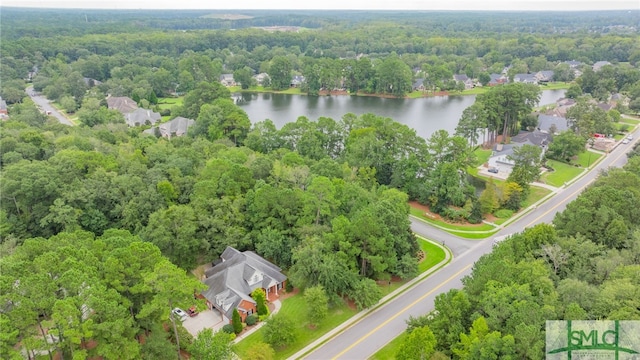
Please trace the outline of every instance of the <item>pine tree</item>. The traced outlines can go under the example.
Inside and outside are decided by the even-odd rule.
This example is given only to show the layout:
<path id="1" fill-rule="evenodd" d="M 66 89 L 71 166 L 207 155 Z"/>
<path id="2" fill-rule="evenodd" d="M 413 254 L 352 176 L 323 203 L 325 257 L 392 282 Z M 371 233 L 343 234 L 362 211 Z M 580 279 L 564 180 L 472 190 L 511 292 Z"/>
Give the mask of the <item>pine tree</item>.
<path id="1" fill-rule="evenodd" d="M 239 313 L 237 309 L 233 309 L 232 319 L 232 323 L 234 330 L 235 333 L 238 334 L 242 331 L 243 328 L 241 318 Z"/>

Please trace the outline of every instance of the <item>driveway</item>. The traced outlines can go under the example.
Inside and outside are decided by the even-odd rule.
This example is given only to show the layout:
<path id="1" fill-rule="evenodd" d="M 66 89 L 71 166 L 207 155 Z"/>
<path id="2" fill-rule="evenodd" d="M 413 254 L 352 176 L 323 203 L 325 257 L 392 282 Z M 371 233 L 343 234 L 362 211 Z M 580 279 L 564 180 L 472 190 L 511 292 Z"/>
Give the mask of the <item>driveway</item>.
<path id="1" fill-rule="evenodd" d="M 183 326 L 195 337 L 202 330 L 208 328 L 212 328 L 214 332 L 222 328 L 225 324 L 222 319 L 221 314 L 216 310 L 207 310 L 201 312 L 194 317 L 189 317 L 183 322 Z"/>
<path id="2" fill-rule="evenodd" d="M 66 125 L 73 126 L 74 124 L 69 120 L 54 107 L 51 105 L 49 100 L 45 97 L 36 93 L 32 86 L 29 86 L 25 91 L 31 98 L 37 106 L 41 108 L 44 112 L 49 114 L 54 117 L 61 123 Z"/>

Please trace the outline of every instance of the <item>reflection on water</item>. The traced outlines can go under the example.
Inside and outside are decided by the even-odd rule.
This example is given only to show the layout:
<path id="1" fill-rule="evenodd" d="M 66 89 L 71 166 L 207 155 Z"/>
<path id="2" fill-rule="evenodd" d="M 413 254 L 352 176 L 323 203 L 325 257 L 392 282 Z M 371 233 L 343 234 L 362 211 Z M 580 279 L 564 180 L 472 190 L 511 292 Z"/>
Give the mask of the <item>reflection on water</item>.
<path id="1" fill-rule="evenodd" d="M 393 99 L 373 97 L 340 95 L 319 97 L 284 94 L 260 93 L 233 94 L 237 104 L 245 110 L 253 123 L 267 119 L 271 119 L 278 128 L 289 122 L 295 121 L 299 116 L 305 116 L 314 121 L 321 117 L 329 117 L 337 120 L 342 118 L 344 114 L 349 113 L 360 115 L 366 113 L 372 113 L 382 116 L 389 117 L 416 130 L 418 135 L 427 138 L 434 132 L 443 128 L 452 134 L 464 109 L 473 104 L 476 96 L 445 96 L 411 99 Z M 541 104 L 551 104 L 564 95 L 565 90 L 546 90 L 542 92 Z"/>

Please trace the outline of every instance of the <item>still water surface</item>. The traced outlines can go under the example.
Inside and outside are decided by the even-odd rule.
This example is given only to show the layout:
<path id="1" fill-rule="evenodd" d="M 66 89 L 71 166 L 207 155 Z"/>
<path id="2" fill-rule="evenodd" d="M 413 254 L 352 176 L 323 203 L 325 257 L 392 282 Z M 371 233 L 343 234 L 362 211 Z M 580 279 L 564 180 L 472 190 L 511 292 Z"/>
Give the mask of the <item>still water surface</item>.
<path id="1" fill-rule="evenodd" d="M 328 117 L 338 120 L 345 114 L 350 112 L 359 115 L 366 113 L 372 113 L 382 116 L 389 117 L 416 130 L 418 135 L 427 138 L 434 132 L 441 129 L 453 133 L 463 111 L 475 101 L 475 95 L 434 97 L 411 99 L 392 99 L 372 97 L 340 95 L 319 97 L 295 95 L 262 93 L 233 94 L 237 104 L 247 112 L 252 123 L 271 119 L 278 129 L 287 123 L 295 121 L 299 116 L 304 116 L 314 121 L 321 117 Z M 544 90 L 542 94 L 540 104 L 549 104 L 564 96 L 565 90 Z"/>

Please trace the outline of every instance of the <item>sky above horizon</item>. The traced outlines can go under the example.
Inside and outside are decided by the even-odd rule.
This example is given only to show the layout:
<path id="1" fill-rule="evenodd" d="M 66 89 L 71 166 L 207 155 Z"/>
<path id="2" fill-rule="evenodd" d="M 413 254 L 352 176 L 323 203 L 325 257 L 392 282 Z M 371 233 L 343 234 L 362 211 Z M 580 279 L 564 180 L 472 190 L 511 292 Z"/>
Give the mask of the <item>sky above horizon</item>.
<path id="1" fill-rule="evenodd" d="M 444 1 L 422 0 L 328 0 L 320 1 L 280 0 L 237 0 L 233 1 L 209 0 L 185 0 L 181 1 L 155 0 L 113 0 L 109 1 L 85 0 L 2 0 L 2 6 L 13 7 L 48 8 L 108 9 L 208 9 L 212 10 L 251 9 L 262 9 L 349 10 L 524 10 L 531 11 L 554 10 L 560 11 L 573 10 L 581 11 L 594 10 L 640 10 L 640 0 L 613 0 L 609 1 L 597 0 L 560 0 L 556 1 L 548 0 L 454 0 Z"/>

